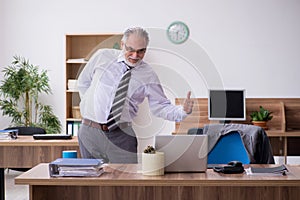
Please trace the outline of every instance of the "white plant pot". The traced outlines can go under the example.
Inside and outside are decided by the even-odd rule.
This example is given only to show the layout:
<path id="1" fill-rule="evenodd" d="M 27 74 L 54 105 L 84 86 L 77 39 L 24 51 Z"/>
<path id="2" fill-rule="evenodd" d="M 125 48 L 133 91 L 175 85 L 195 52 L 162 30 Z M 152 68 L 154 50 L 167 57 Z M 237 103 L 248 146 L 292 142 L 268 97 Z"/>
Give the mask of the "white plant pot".
<path id="1" fill-rule="evenodd" d="M 142 153 L 142 171 L 143 175 L 154 176 L 164 175 L 164 152 L 157 152 L 154 154 L 146 153 Z"/>

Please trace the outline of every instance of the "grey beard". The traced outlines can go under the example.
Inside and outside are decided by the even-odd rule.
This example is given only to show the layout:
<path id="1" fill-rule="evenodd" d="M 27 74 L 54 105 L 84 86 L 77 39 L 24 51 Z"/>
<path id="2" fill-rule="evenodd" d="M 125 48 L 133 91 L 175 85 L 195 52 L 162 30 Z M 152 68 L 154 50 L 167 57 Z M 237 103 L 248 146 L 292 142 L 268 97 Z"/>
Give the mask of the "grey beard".
<path id="1" fill-rule="evenodd" d="M 135 67 L 141 63 L 142 61 L 143 60 L 139 60 L 137 63 L 133 63 L 129 62 L 126 58 L 125 61 L 125 62 L 128 66 L 133 67 Z"/>

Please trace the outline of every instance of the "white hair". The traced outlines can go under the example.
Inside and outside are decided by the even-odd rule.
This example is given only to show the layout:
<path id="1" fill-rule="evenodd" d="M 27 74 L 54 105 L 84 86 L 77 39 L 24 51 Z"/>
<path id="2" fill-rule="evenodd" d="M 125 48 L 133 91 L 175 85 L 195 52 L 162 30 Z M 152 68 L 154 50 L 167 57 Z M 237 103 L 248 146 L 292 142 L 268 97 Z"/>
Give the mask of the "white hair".
<path id="1" fill-rule="evenodd" d="M 144 29 L 140 27 L 132 27 L 127 29 L 126 29 L 124 33 L 121 41 L 125 43 L 126 43 L 127 40 L 130 35 L 134 35 L 133 34 L 145 39 L 147 47 L 149 43 L 149 37 L 148 32 Z"/>

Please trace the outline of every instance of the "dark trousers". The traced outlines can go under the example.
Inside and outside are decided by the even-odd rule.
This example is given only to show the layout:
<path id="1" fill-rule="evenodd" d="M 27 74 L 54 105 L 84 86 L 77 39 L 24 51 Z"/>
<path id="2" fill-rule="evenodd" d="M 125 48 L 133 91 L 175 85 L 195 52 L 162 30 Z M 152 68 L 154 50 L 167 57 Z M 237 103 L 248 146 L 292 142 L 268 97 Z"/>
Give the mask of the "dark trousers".
<path id="1" fill-rule="evenodd" d="M 103 131 L 100 129 L 88 126 L 89 125 L 81 124 L 78 134 L 78 138 L 80 149 L 82 159 L 83 158 L 91 158 L 104 159 L 105 162 L 114 163 L 137 163 L 137 139 L 133 130 L 132 127 L 127 127 L 123 129 L 118 128 L 110 132 Z"/>

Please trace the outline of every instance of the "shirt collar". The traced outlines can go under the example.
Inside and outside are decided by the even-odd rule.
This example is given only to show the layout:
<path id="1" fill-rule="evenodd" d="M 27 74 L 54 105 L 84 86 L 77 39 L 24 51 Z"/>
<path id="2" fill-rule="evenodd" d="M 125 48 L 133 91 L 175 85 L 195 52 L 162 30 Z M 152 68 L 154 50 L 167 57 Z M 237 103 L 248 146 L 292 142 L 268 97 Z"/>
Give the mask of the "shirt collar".
<path id="1" fill-rule="evenodd" d="M 123 53 L 119 53 L 121 54 L 118 56 L 117 62 L 119 63 L 125 61 L 125 58 Z"/>

